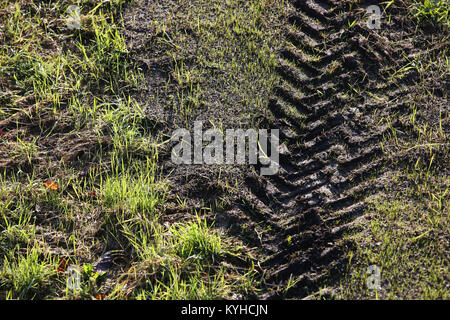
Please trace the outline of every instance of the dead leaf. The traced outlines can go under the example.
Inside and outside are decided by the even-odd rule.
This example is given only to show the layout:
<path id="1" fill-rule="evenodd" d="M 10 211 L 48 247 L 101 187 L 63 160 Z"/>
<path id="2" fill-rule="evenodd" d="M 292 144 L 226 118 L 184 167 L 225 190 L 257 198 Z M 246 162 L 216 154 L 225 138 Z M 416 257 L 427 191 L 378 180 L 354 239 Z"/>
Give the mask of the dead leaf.
<path id="1" fill-rule="evenodd" d="M 53 191 L 57 191 L 59 186 L 58 185 L 57 183 L 52 181 L 47 181 L 49 182 L 45 182 L 44 184 L 46 188 Z"/>

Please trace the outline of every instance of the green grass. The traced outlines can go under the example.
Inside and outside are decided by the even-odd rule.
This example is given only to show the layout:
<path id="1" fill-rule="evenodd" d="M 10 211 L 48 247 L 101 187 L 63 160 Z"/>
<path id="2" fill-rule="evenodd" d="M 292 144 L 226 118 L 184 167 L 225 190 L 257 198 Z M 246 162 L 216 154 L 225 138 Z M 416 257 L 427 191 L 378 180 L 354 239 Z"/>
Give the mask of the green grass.
<path id="1" fill-rule="evenodd" d="M 24 253 L 14 252 L 9 252 L 8 256 L 3 257 L 2 269 L 0 272 L 0 284 L 9 290 L 6 298 L 32 299 L 38 296 L 42 296 L 48 288 L 51 282 L 50 278 L 56 275 L 57 261 L 51 255 L 42 252 L 42 249 L 35 246 L 27 249 Z"/>
<path id="2" fill-rule="evenodd" d="M 201 221 L 191 222 L 186 225 L 179 225 L 172 229 L 172 231 L 178 240 L 177 253 L 180 257 L 187 258 L 196 255 L 202 258 L 214 259 L 214 257 L 219 257 L 223 254 L 220 236 L 216 233 L 211 231 L 210 227 L 208 227 L 206 220 Z"/>
<path id="3" fill-rule="evenodd" d="M 392 83 L 408 82 L 407 74 L 416 73 L 414 83 L 408 83 L 409 93 L 402 98 L 402 102 L 408 106 L 405 112 L 385 113 L 379 120 L 378 126 L 385 125 L 390 129 L 384 136 L 381 144 L 389 170 L 384 181 L 384 190 L 368 198 L 369 207 L 366 214 L 355 223 L 356 232 L 351 233 L 346 236 L 356 246 L 348 250 L 348 275 L 342 280 L 338 297 L 345 299 L 449 299 L 448 274 L 448 257 L 449 205 L 450 179 L 447 166 L 449 159 L 448 132 L 444 129 L 449 115 L 444 106 L 448 100 L 447 92 L 438 93 L 445 78 L 449 77 L 448 49 L 444 49 L 431 53 L 425 48 L 405 65 L 394 69 L 391 78 Z M 448 5 L 441 1 L 426 1 L 410 6 L 410 13 L 418 18 L 417 23 L 416 35 L 421 37 L 423 22 L 448 24 Z M 367 268 L 372 265 L 378 266 L 381 270 L 381 290 L 368 289 L 367 282 L 369 275 Z M 445 32 L 434 41 L 438 45 L 449 39 Z"/>
<path id="4" fill-rule="evenodd" d="M 164 204 L 164 185 L 156 182 L 157 178 L 155 176 L 154 170 L 155 163 L 147 163 L 147 166 L 137 167 L 135 173 L 125 172 L 120 173 L 117 171 L 110 176 L 108 176 L 101 186 L 101 193 L 105 206 L 110 208 L 123 210 L 133 214 L 145 212 L 154 218 L 157 204 Z"/>
<path id="5" fill-rule="evenodd" d="M 130 232 L 126 232 L 126 236 L 136 250 L 137 258 L 122 280 L 116 286 L 110 295 L 115 298 L 152 299 L 225 299 L 239 292 L 244 293 L 248 290 L 253 290 L 255 273 L 252 269 L 240 274 L 220 264 L 224 255 L 232 253 L 239 254 L 239 247 L 232 247 L 230 242 L 223 243 L 223 238 L 207 224 L 205 220 L 199 219 L 185 223 L 177 223 L 167 227 L 154 222 L 149 224 L 150 231 L 140 228 Z"/>
<path id="6" fill-rule="evenodd" d="M 444 245 L 446 236 L 450 227 L 448 212 L 448 194 L 450 190 L 450 179 L 446 177 L 439 179 L 437 174 L 422 167 L 407 171 L 397 177 L 393 181 L 406 181 L 414 187 L 404 189 L 401 193 L 396 187 L 386 191 L 392 196 L 378 196 L 373 198 L 367 216 L 358 224 L 365 230 L 353 237 L 358 247 L 350 253 L 351 266 L 349 272 L 349 283 L 345 284 L 345 298 L 409 299 L 449 299 L 449 294 L 447 278 L 448 272 L 448 248 Z M 381 290 L 370 290 L 366 284 L 367 278 L 366 267 L 375 265 L 381 268 Z"/>
<path id="7" fill-rule="evenodd" d="M 68 30 L 65 26 L 68 6 L 76 2 L 62 0 L 44 4 L 31 1 L 11 0 L 0 3 L 0 88 L 0 120 L 6 126 L 1 128 L 6 134 L 0 136 L 1 175 L 0 182 L 0 297 L 11 299 L 93 299 L 100 294 L 107 294 L 107 299 L 209 299 L 230 297 L 235 294 L 246 294 L 254 289 L 252 267 L 242 270 L 220 264 L 225 255 L 241 255 L 240 248 L 230 246 L 226 236 L 217 232 L 202 218 L 175 222 L 169 229 L 164 226 L 168 184 L 161 174 L 159 156 L 160 138 L 152 136 L 152 124 L 132 95 L 143 86 L 142 75 L 130 58 L 123 34 L 122 12 L 126 1 L 118 0 L 99 3 L 80 1 L 82 26 L 80 30 Z M 199 70 L 191 70 L 180 60 L 173 77 L 180 88 L 181 113 L 188 114 L 200 104 L 201 89 L 198 83 Z M 121 275 L 107 273 L 101 276 L 93 271 L 93 264 L 107 244 L 128 252 L 130 264 L 122 267 Z M 61 259 L 81 270 L 81 288 L 77 291 L 69 290 L 66 283 L 67 274 L 57 270 Z M 50 180 L 59 186 L 52 191 L 44 184 Z M 105 287 L 105 278 L 109 278 L 113 286 Z"/>
<path id="8" fill-rule="evenodd" d="M 412 16 L 417 19 L 421 23 L 426 23 L 432 25 L 439 25 L 450 26 L 450 5 L 448 0 L 426 0 L 422 1 L 415 1 L 412 5 Z"/>

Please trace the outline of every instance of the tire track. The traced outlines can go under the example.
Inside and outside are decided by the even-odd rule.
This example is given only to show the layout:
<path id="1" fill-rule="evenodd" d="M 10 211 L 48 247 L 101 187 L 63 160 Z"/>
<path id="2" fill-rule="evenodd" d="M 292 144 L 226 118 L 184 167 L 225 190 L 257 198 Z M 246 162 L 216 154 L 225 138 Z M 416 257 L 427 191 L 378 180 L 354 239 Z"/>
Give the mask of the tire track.
<path id="1" fill-rule="evenodd" d="M 346 27 L 354 18 L 346 1 L 325 1 L 299 0 L 292 2 L 297 12 L 290 17 L 286 35 L 289 45 L 280 52 L 278 72 L 282 81 L 275 89 L 269 107 L 276 120 L 272 127 L 280 129 L 280 138 L 289 151 L 285 154 L 280 154 L 280 170 L 278 175 L 256 179 L 249 178 L 246 183 L 250 191 L 248 202 L 257 203 L 260 211 L 265 213 L 268 225 L 272 231 L 267 233 L 262 244 L 269 257 L 261 264 L 268 273 L 267 286 L 275 289 L 264 294 L 262 298 L 304 297 L 318 290 L 325 280 L 330 280 L 339 273 L 345 259 L 341 247 L 337 244 L 343 233 L 351 228 L 353 220 L 365 213 L 364 195 L 379 188 L 374 182 L 383 170 L 384 162 L 380 141 L 390 128 L 375 126 L 371 113 L 384 105 L 367 95 L 351 94 L 357 87 L 398 97 L 395 86 L 386 85 L 380 71 L 385 63 L 395 61 L 381 45 L 366 41 L 372 31 L 358 26 L 351 28 Z M 295 279 L 295 284 L 286 291 L 288 279 Z M 403 109 L 403 105 L 399 104 L 394 108 Z"/>

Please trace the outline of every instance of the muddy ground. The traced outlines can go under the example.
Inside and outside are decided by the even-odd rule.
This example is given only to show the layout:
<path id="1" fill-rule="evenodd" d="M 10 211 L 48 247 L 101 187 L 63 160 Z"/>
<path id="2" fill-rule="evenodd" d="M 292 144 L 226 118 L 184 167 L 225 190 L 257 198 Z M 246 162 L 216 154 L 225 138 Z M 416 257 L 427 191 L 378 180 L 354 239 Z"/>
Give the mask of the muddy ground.
<path id="1" fill-rule="evenodd" d="M 157 156 L 162 178 L 169 185 L 161 219 L 162 225 L 191 220 L 199 213 L 236 244 L 243 245 L 243 255 L 224 258 L 232 267 L 246 270 L 253 266 L 257 273 L 257 289 L 237 297 L 263 299 L 342 298 L 341 286 L 349 271 L 349 254 L 359 245 L 351 235 L 365 230 L 361 224 L 371 222 L 369 198 L 379 195 L 396 201 L 394 190 L 403 190 L 410 186 L 395 173 L 402 168 L 417 167 L 420 162 L 444 181 L 440 187 L 448 189 L 450 128 L 448 95 L 449 73 L 432 63 L 429 69 L 418 68 L 417 62 L 448 56 L 449 28 L 427 25 L 419 27 L 410 16 L 410 1 L 396 1 L 386 8 L 380 1 L 294 0 L 283 6 L 265 1 L 267 16 L 257 16 L 258 8 L 248 8 L 240 1 L 201 7 L 202 1 L 158 0 L 137 0 L 123 6 L 124 37 L 128 53 L 125 57 L 137 65 L 143 77 L 139 87 L 128 90 L 145 114 L 144 127 L 153 142 L 159 143 Z M 99 155 L 112 149 L 113 142 L 107 133 L 100 141 L 89 126 L 79 131 L 76 117 L 66 117 L 64 105 L 60 114 L 40 114 L 24 98 L 17 107 L 26 110 L 0 120 L 1 135 L 5 142 L 19 136 L 28 142 L 38 138 L 39 152 L 32 160 L 11 156 L 6 144 L 0 150 L 0 165 L 7 177 L 18 170 L 42 176 L 64 176 L 60 168 L 73 170 L 73 180 L 85 178 L 94 167 L 96 179 L 109 169 L 104 162 L 98 169 Z M 260 176 L 260 165 L 175 165 L 171 160 L 171 134 L 178 128 L 192 129 L 193 122 L 201 120 L 205 128 L 236 129 L 279 129 L 281 149 L 278 175 Z M 78 220 L 66 221 L 57 215 L 58 209 L 48 201 L 48 206 L 36 205 L 33 210 L 45 240 L 54 253 L 64 255 L 72 231 L 80 229 L 80 262 L 94 262 L 111 249 L 121 249 L 119 240 L 110 237 L 103 221 L 104 208 L 95 209 L 87 216 L 75 213 Z M 367 23 L 366 7 L 372 4 L 384 7 L 381 29 L 371 29 Z M 441 134 L 418 133 L 410 120 L 411 106 L 421 109 L 419 120 Z M 126 262 L 108 278 L 105 293 L 112 288 L 120 272 L 125 272 L 136 253 L 125 247 Z M 448 254 L 449 237 L 448 230 L 433 236 Z M 97 94 L 108 97 L 111 92 L 97 84 L 91 84 Z M 215 30 L 216 22 L 230 27 L 223 36 Z M 85 203 L 94 203 L 98 195 L 91 191 Z M 251 18 L 236 16 L 235 12 L 256 14 Z M 64 232 L 55 230 L 64 223 L 71 225 Z M 83 200 L 73 198 L 81 213 Z M 416 139 L 417 143 L 403 147 L 398 146 Z M 448 212 L 446 201 L 439 210 Z"/>
<path id="2" fill-rule="evenodd" d="M 217 179 L 218 169 L 199 166 L 177 167 L 170 164 L 168 153 L 164 156 L 165 170 L 170 176 L 174 194 L 183 195 L 191 206 L 200 209 L 205 202 L 216 208 L 215 224 L 243 242 L 256 253 L 266 276 L 260 298 L 277 298 L 282 291 L 285 297 L 304 298 L 326 285 L 333 286 L 343 274 L 348 257 L 344 253 L 353 244 L 343 237 L 352 230 L 355 219 L 365 214 L 367 195 L 378 193 L 390 182 L 391 158 L 400 156 L 382 150 L 382 139 L 393 127 L 406 133 L 407 129 L 401 122 L 379 125 L 379 119 L 390 114 L 402 114 L 409 110 L 408 96 L 413 94 L 419 75 L 415 69 L 408 70 L 401 79 L 392 78 L 392 74 L 411 59 L 426 52 L 429 56 L 445 49 L 449 41 L 439 42 L 449 36 L 444 32 L 438 34 L 431 28 L 417 35 L 404 2 L 390 6 L 386 13 L 391 19 L 389 29 L 371 30 L 365 22 L 365 7 L 377 1 L 354 4 L 350 1 L 292 1 L 295 10 L 287 14 L 280 32 L 289 44 L 277 49 L 279 80 L 272 92 L 261 92 L 268 114 L 261 110 L 245 110 L 239 100 L 221 101 L 220 94 L 227 91 L 226 85 L 212 72 L 206 73 L 206 102 L 193 112 L 189 120 L 221 121 L 225 128 L 252 127 L 253 123 L 243 121 L 237 116 L 248 111 L 256 112 L 257 125 L 280 130 L 281 141 L 286 147 L 280 158 L 280 171 L 278 175 L 261 177 L 255 167 L 225 167 L 220 170 L 224 180 L 238 180 L 239 188 L 229 191 Z M 175 62 L 158 42 L 162 36 L 147 21 L 159 20 L 167 14 L 182 15 L 188 11 L 187 5 L 172 9 L 170 2 L 141 2 L 130 7 L 125 17 L 128 39 L 133 57 L 145 64 L 144 72 L 149 92 L 141 92 L 141 100 L 148 110 L 149 116 L 157 120 L 167 137 L 173 129 L 183 126 L 176 113 L 165 108 L 175 89 L 169 85 Z M 169 32 L 186 32 L 185 47 L 180 48 L 179 57 L 186 65 L 196 65 L 195 55 L 199 45 L 195 31 L 173 23 L 178 29 Z M 434 101 L 448 111 L 448 79 L 428 83 L 428 88 L 432 93 Z M 395 165 L 406 165 L 420 151 L 412 151 L 401 155 L 402 161 Z M 440 149 L 435 162 L 442 164 L 448 161 L 448 149 Z M 292 276 L 299 281 L 289 289 L 287 296 L 283 289 Z M 218 209 L 216 205 L 218 200 L 225 201 L 227 205 Z M 448 116 L 442 126 L 449 132 Z M 362 19 L 353 26 L 348 28 L 355 19 Z M 429 114 L 430 119 L 439 119 L 438 115 Z M 155 91 L 162 93 L 155 99 Z M 441 168 L 448 173 L 448 166 Z"/>

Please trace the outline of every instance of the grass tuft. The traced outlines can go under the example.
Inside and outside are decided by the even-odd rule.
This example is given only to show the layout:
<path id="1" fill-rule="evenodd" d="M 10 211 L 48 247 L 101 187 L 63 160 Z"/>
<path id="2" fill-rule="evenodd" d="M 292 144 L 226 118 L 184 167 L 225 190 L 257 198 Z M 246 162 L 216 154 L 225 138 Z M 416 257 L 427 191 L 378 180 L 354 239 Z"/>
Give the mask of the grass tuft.
<path id="1" fill-rule="evenodd" d="M 416 18 L 419 23 L 423 23 L 437 26 L 439 25 L 450 26 L 450 5 L 448 0 L 426 0 L 422 1 L 415 1 L 412 6 L 412 15 Z"/>
<path id="2" fill-rule="evenodd" d="M 218 257 L 223 253 L 222 248 L 221 240 L 217 233 L 211 231 L 210 227 L 208 227 L 206 220 L 199 220 L 197 221 L 193 221 L 186 224 L 181 224 L 173 227 L 172 230 L 178 242 L 177 247 L 177 253 L 180 257 L 185 258 L 191 257 L 193 255 L 197 255 L 204 258 L 211 258 Z"/>

